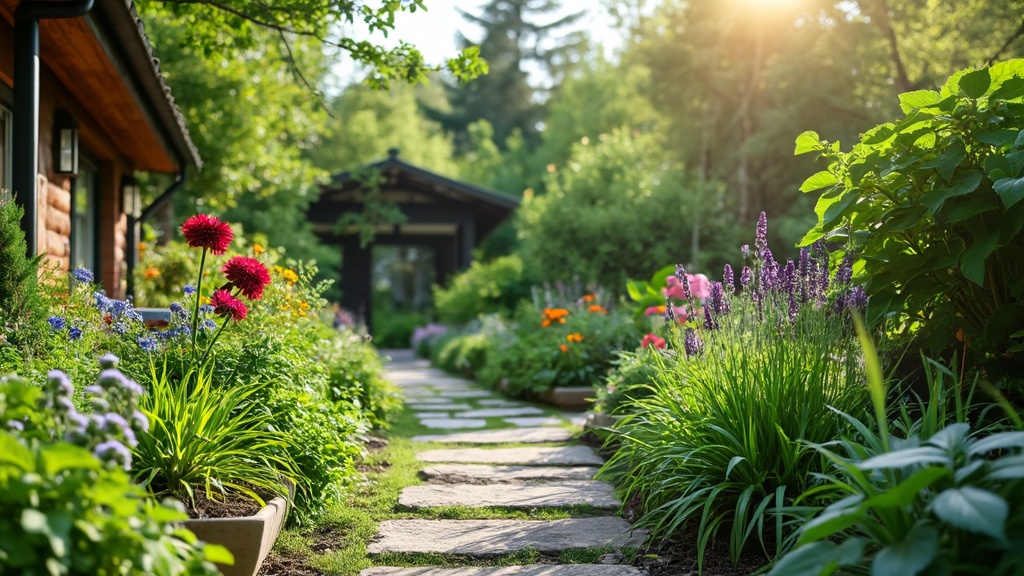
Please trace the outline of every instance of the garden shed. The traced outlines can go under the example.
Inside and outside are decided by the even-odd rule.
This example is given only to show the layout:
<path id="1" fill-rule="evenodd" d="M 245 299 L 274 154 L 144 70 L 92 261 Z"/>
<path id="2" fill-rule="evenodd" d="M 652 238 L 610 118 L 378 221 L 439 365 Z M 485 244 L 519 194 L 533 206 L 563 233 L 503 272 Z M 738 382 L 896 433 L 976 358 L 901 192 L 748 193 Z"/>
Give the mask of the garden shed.
<path id="1" fill-rule="evenodd" d="M 390 149 L 387 158 L 353 170 L 336 174 L 321 188 L 319 197 L 310 207 L 308 217 L 316 233 L 325 243 L 337 246 L 342 253 L 341 278 L 341 306 L 355 313 L 370 326 L 373 268 L 373 247 L 378 246 L 414 246 L 433 250 L 434 282 L 443 285 L 450 276 L 471 264 L 474 250 L 484 238 L 508 217 L 519 204 L 518 198 L 449 178 L 401 160 L 397 149 Z M 362 213 L 370 187 L 376 201 L 393 204 L 404 216 L 404 223 L 378 227 L 371 243 L 362 242 L 358 226 L 338 226 L 344 215 Z"/>
<path id="2" fill-rule="evenodd" d="M 0 0 L 0 188 L 11 191 L 25 210 L 23 224 L 30 254 L 42 254 L 58 269 L 89 268 L 110 296 L 123 297 L 127 289 L 136 245 L 134 222 L 146 212 L 140 205 L 135 175 L 138 171 L 178 174 L 176 185 L 182 181 L 186 167 L 200 167 L 202 163 L 163 77 L 131 0 Z M 160 198 L 169 198 L 175 186 Z"/>

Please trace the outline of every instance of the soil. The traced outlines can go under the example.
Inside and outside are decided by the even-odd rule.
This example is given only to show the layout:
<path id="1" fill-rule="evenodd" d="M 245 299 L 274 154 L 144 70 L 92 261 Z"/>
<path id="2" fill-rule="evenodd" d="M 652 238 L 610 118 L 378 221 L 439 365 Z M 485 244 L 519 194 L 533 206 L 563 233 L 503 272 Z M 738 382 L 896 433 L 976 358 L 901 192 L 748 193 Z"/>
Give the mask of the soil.
<path id="1" fill-rule="evenodd" d="M 190 518 L 217 518 L 250 516 L 259 511 L 262 507 L 259 503 L 247 496 L 234 494 L 228 496 L 223 500 L 212 500 L 207 498 L 205 492 L 197 489 L 195 493 L 195 506 L 187 509 Z M 259 494 L 266 501 L 272 498 L 273 494 Z"/>
<path id="2" fill-rule="evenodd" d="M 282 554 L 278 551 L 273 551 L 268 555 L 257 576 L 323 576 L 323 572 L 309 566 L 310 557 L 303 554 Z M 343 540 L 343 535 L 337 527 L 326 526 L 317 530 L 311 535 L 313 541 L 309 549 L 314 556 L 331 552 L 336 543 Z"/>
<path id="3" fill-rule="evenodd" d="M 648 551 L 646 555 L 639 556 L 633 565 L 648 570 L 650 576 L 698 576 L 695 542 L 678 541 L 667 544 L 657 551 Z M 762 553 L 748 553 L 741 557 L 737 565 L 733 565 L 728 554 L 728 541 L 724 540 L 709 548 L 705 553 L 702 576 L 747 576 L 755 573 L 768 562 Z"/>

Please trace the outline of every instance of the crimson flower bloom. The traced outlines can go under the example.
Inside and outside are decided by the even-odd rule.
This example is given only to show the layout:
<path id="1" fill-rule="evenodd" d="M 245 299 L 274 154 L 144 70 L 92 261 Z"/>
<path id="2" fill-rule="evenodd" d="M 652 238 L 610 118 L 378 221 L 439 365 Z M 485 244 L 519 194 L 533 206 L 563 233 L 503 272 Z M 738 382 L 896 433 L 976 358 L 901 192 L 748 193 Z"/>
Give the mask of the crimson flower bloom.
<path id="1" fill-rule="evenodd" d="M 214 217 L 204 214 L 198 214 L 187 219 L 182 226 L 182 232 L 189 246 L 209 249 L 213 255 L 223 254 L 227 249 L 233 238 L 233 232 L 230 225 Z"/>
<path id="2" fill-rule="evenodd" d="M 269 272 L 263 264 L 254 258 L 241 256 L 232 257 L 223 267 L 222 271 L 227 279 L 235 287 L 247 298 L 251 300 L 259 300 L 262 296 L 265 286 L 270 283 L 271 279 Z"/>
<path id="3" fill-rule="evenodd" d="M 649 333 L 642 338 L 641 344 L 643 348 L 648 348 L 649 346 L 653 346 L 658 349 L 664 349 L 666 346 L 666 340 L 652 333 Z"/>
<path id="4" fill-rule="evenodd" d="M 223 317 L 229 317 L 237 322 L 245 319 L 247 314 L 247 308 L 244 303 L 236 298 L 227 290 L 219 289 L 214 292 L 210 302 L 214 309 L 214 313 Z"/>

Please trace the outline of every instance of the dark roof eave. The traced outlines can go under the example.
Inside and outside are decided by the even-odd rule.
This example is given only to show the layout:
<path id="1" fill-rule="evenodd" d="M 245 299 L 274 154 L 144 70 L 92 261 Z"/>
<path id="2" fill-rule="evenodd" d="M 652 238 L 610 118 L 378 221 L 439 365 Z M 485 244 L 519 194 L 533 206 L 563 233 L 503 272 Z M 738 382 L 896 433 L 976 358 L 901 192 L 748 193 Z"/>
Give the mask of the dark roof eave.
<path id="1" fill-rule="evenodd" d="M 105 43 L 109 50 L 116 50 L 120 62 L 129 69 L 124 70 L 130 89 L 135 93 L 141 107 L 170 153 L 183 169 L 187 166 L 202 167 L 203 162 L 195 145 L 191 139 L 184 117 L 175 105 L 173 96 L 160 71 L 158 60 L 154 57 L 152 47 L 144 31 L 144 25 L 137 13 L 134 3 L 130 0 L 96 0 L 96 7 L 86 18 L 99 39 L 104 32 L 109 33 L 113 41 Z"/>
<path id="2" fill-rule="evenodd" d="M 521 204 L 519 199 L 497 191 L 477 186 L 437 174 L 412 165 L 396 158 L 389 158 L 366 165 L 365 168 L 386 171 L 390 169 L 395 169 L 413 176 L 428 180 L 496 206 L 509 210 L 513 210 Z M 352 171 L 346 171 L 332 175 L 330 183 L 321 187 L 325 190 L 332 190 L 353 180 Z"/>

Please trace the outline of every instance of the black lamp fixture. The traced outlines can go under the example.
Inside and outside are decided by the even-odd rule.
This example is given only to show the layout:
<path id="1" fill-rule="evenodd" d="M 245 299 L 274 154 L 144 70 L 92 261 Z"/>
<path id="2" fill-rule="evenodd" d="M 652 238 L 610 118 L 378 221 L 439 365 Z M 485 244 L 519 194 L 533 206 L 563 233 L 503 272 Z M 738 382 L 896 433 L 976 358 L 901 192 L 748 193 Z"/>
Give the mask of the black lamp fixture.
<path id="1" fill-rule="evenodd" d="M 134 219 L 138 219 L 141 209 L 140 189 L 137 179 L 132 175 L 125 175 L 122 179 L 122 212 Z"/>
<path id="2" fill-rule="evenodd" d="M 74 175 L 78 173 L 79 155 L 79 144 L 78 140 L 79 132 L 78 123 L 68 110 L 58 109 L 55 113 L 54 119 L 55 141 L 55 169 L 56 173 Z"/>

